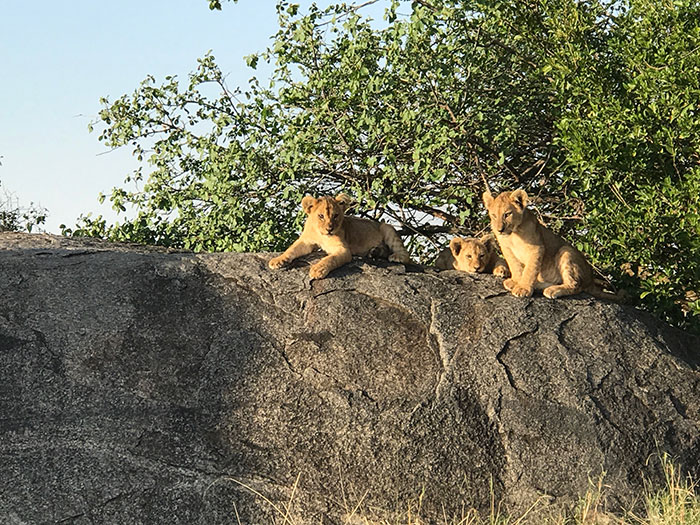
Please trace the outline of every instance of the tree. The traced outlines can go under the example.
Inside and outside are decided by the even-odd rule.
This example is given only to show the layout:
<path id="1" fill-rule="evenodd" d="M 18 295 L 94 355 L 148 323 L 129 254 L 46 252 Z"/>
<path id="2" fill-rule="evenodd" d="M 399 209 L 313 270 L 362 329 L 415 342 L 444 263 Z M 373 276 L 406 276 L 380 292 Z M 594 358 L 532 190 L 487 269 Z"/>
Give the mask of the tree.
<path id="1" fill-rule="evenodd" d="M 524 188 L 533 196 L 539 218 L 581 247 L 603 274 L 610 276 L 647 308 L 679 324 L 698 327 L 700 282 L 700 114 L 700 3 L 660 0 L 600 1 L 550 0 L 531 2 L 420 0 L 404 6 L 395 0 L 387 3 L 385 26 L 376 29 L 357 6 L 312 7 L 304 15 L 289 1 L 277 2 L 280 27 L 270 50 L 246 58 L 252 69 L 263 59 L 276 68 L 267 86 L 254 79 L 246 90 L 229 88 L 212 55 L 204 56 L 186 83 L 169 76 L 160 85 L 150 76 L 134 92 L 113 102 L 103 101 L 100 139 L 113 148 L 128 145 L 149 164 L 127 179 L 144 186 L 138 191 L 116 187 L 109 198 L 117 209 L 134 206 L 136 218 L 110 226 L 101 218 L 84 217 L 74 233 L 202 250 L 280 250 L 291 241 L 301 222 L 299 202 L 304 193 L 351 192 L 361 213 L 400 225 L 415 256 L 427 262 L 450 233 L 479 233 L 486 224 L 480 197 L 486 179 L 492 190 Z M 212 84 L 220 94 L 210 98 Z"/>
<path id="2" fill-rule="evenodd" d="M 20 206 L 16 200 L 10 195 L 6 193 L 0 200 L 0 232 L 13 231 L 21 231 L 32 232 L 36 227 L 45 223 L 46 217 L 46 210 L 38 207 L 32 203 L 27 207 Z"/>
<path id="3" fill-rule="evenodd" d="M 0 232 L 13 231 L 26 231 L 31 232 L 37 226 L 44 224 L 46 219 L 46 210 L 37 206 L 33 202 L 27 207 L 21 206 L 15 196 L 5 190 L 0 195 Z M 0 160 L 4 157 L 0 155 Z"/>

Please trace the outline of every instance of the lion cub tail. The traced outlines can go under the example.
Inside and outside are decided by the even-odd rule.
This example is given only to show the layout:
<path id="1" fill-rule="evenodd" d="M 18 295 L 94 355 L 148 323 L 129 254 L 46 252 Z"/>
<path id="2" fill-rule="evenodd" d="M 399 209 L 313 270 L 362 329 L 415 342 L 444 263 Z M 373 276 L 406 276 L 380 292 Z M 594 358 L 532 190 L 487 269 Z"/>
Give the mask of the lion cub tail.
<path id="1" fill-rule="evenodd" d="M 584 291 L 597 298 L 606 300 L 620 304 L 628 301 L 629 299 L 628 295 L 625 291 L 621 289 L 614 292 L 609 292 L 603 289 L 609 284 L 600 279 L 594 279 L 593 283 Z"/>
<path id="2" fill-rule="evenodd" d="M 380 231 L 384 241 L 388 247 L 391 253 L 389 256 L 389 260 L 393 262 L 398 262 L 404 264 L 412 264 L 409 253 L 408 253 L 395 229 L 391 225 L 384 223 L 380 223 Z"/>

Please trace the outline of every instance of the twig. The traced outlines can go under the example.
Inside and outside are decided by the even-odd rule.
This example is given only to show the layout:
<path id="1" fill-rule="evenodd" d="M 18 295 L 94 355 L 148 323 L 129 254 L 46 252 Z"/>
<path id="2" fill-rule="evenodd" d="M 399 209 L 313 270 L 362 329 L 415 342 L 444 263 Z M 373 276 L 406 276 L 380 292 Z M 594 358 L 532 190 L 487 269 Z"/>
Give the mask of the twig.
<path id="1" fill-rule="evenodd" d="M 398 230 L 397 233 L 401 236 L 408 236 L 418 234 L 422 235 L 428 238 L 432 235 L 440 233 L 445 233 L 456 234 L 460 233 L 460 230 L 453 226 L 438 226 L 438 225 L 415 228 L 405 224 L 404 227 Z"/>
<path id="2" fill-rule="evenodd" d="M 631 208 L 624 199 L 616 185 L 611 183 L 610 187 L 615 197 L 625 206 L 629 209 L 631 209 Z"/>
<path id="3" fill-rule="evenodd" d="M 446 222 L 453 224 L 457 222 L 457 218 L 450 214 L 426 205 L 423 205 L 417 208 Z"/>

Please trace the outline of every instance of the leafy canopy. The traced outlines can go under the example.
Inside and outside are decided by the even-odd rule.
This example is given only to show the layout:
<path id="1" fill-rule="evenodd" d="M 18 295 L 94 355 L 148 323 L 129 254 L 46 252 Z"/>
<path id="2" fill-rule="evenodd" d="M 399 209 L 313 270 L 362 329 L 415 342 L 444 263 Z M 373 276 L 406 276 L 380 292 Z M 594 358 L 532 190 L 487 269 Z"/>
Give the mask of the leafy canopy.
<path id="1" fill-rule="evenodd" d="M 358 200 L 358 212 L 399 225 L 414 255 L 427 262 L 450 233 L 474 234 L 487 226 L 480 197 L 486 178 L 493 191 L 526 188 L 542 221 L 568 238 L 584 251 L 603 274 L 611 276 L 645 307 L 679 324 L 698 327 L 700 282 L 700 3 L 695 1 L 647 0 L 608 1 L 544 0 L 537 2 L 418 0 L 411 3 L 386 0 L 384 22 L 369 21 L 361 7 L 342 4 L 301 13 L 297 5 L 283 0 L 277 2 L 279 29 L 269 50 L 245 58 L 252 70 L 265 61 L 274 69 L 267 83 L 253 78 L 245 89 L 228 87 L 211 53 L 203 57 L 187 80 L 146 78 L 134 93 L 105 104 L 100 114 L 100 140 L 110 147 L 130 146 L 144 165 L 127 178 L 128 188 L 114 188 L 109 198 L 117 210 L 135 209 L 135 217 L 116 224 L 86 215 L 73 233 L 199 250 L 282 250 L 294 239 L 302 220 L 298 203 L 303 195 L 348 191 Z M 210 9 L 220 9 L 222 3 L 210 0 Z"/>

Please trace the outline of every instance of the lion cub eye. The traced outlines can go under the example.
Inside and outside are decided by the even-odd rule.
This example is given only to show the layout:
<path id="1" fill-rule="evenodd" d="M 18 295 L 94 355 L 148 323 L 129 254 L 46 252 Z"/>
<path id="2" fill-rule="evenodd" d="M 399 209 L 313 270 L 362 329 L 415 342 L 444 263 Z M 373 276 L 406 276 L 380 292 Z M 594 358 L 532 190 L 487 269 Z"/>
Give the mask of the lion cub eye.
<path id="1" fill-rule="evenodd" d="M 512 213 L 513 212 L 509 211 L 504 213 L 504 217 L 508 217 L 512 215 Z"/>
<path id="2" fill-rule="evenodd" d="M 471 254 L 467 254 L 467 259 L 472 259 L 472 255 Z"/>
<path id="3" fill-rule="evenodd" d="M 321 221 L 325 220 L 324 219 L 324 215 L 323 214 L 319 214 L 318 216 Z"/>

